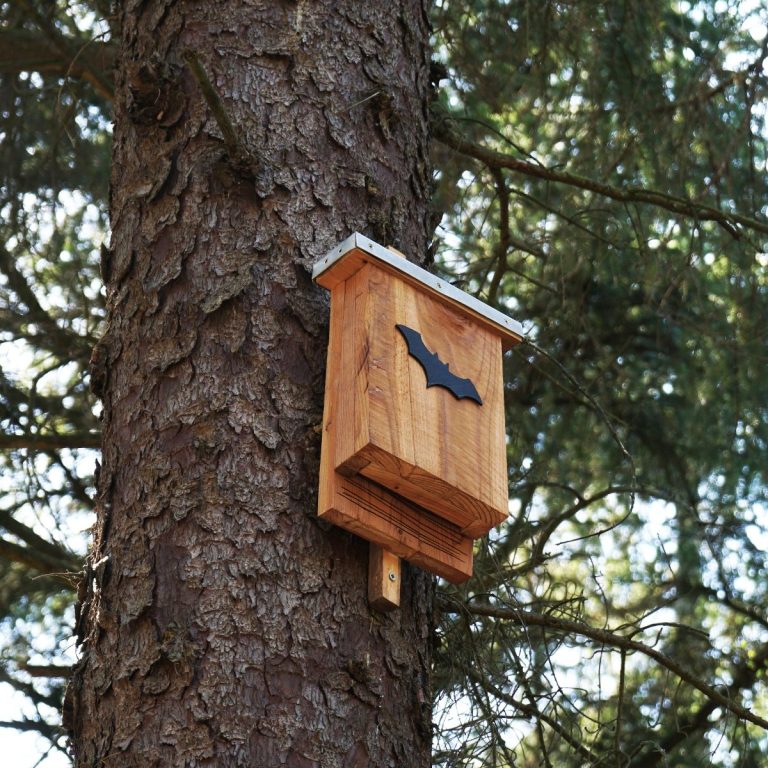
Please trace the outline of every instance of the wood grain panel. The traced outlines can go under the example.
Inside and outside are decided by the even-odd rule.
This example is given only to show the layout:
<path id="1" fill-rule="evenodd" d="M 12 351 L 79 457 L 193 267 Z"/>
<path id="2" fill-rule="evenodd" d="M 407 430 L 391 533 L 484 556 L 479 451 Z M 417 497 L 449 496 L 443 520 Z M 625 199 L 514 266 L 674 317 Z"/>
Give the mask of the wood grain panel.
<path id="1" fill-rule="evenodd" d="M 499 337 L 476 323 L 470 315 L 453 309 L 371 263 L 358 270 L 344 285 L 345 295 L 355 286 L 354 312 L 345 302 L 343 330 L 344 340 L 353 339 L 354 355 L 344 354 L 340 373 L 355 401 L 355 429 L 339 425 L 335 454 L 335 468 L 347 477 L 359 473 L 456 524 L 466 535 L 479 536 L 507 518 L 507 496 L 501 346 Z M 428 386 L 423 368 L 409 353 L 406 342 L 395 325 L 403 324 L 421 333 L 423 341 L 459 377 L 472 379 L 484 403 L 457 399 L 444 387 Z"/>
<path id="2" fill-rule="evenodd" d="M 457 527 L 421 508 L 415 506 L 359 475 L 350 479 L 337 473 L 331 473 L 332 504 L 319 512 L 321 517 L 387 549 L 394 554 L 418 565 L 454 583 L 461 583 L 472 574 L 472 539 L 465 536 Z"/>
<path id="3" fill-rule="evenodd" d="M 333 470 L 334 441 L 342 434 L 352 441 L 354 432 L 349 426 L 354 424 L 353 408 L 355 400 L 351 395 L 351 383 L 341 375 L 344 365 L 354 367 L 353 345 L 345 344 L 342 330 L 347 319 L 350 306 L 354 306 L 354 286 L 340 286 L 334 293 L 331 308 L 325 394 L 318 506 L 319 516 L 387 549 L 394 554 L 455 583 L 463 582 L 472 573 L 472 540 L 463 535 L 458 528 L 425 510 L 408 503 L 391 492 L 361 477 L 346 478 Z"/>

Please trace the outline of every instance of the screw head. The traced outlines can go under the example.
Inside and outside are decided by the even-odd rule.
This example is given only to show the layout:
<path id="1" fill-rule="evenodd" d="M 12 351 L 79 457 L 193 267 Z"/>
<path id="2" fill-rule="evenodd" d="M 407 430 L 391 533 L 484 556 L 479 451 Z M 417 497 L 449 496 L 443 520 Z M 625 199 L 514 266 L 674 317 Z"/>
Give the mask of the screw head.
<path id="1" fill-rule="evenodd" d="M 395 575 L 394 571 L 390 571 L 388 575 L 389 580 L 393 582 L 396 580 L 396 573 Z"/>

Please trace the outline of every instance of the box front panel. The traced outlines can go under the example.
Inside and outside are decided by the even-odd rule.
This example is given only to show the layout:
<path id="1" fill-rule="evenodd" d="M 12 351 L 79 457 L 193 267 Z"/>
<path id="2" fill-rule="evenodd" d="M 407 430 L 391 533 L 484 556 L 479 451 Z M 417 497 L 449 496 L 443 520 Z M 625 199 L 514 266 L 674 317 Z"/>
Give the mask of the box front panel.
<path id="1" fill-rule="evenodd" d="M 358 472 L 458 525 L 467 535 L 480 535 L 506 518 L 507 488 L 500 339 L 467 316 L 371 264 L 346 283 L 346 294 L 355 293 L 354 309 L 345 301 L 345 340 L 342 368 L 354 378 L 354 429 L 337 443 L 336 466 L 348 476 Z"/>

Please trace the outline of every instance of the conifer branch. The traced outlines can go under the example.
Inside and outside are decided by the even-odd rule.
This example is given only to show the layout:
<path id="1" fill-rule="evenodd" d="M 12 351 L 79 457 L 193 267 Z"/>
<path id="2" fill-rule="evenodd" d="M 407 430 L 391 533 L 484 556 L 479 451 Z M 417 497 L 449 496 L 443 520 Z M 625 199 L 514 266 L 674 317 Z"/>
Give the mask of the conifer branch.
<path id="1" fill-rule="evenodd" d="M 505 608 L 487 605 L 475 605 L 451 601 L 444 598 L 439 602 L 443 612 L 457 614 L 464 613 L 509 621 L 528 627 L 536 626 L 570 635 L 584 637 L 605 646 L 616 648 L 625 652 L 639 653 L 651 659 L 700 692 L 716 705 L 739 717 L 768 731 L 768 720 L 756 714 L 735 702 L 732 697 L 736 692 L 724 687 L 714 687 L 694 675 L 674 659 L 652 647 L 611 630 L 593 627 L 583 622 L 560 618 L 552 615 L 535 613 L 530 611 Z"/>
<path id="2" fill-rule="evenodd" d="M 114 98 L 114 84 L 108 69 L 99 67 L 90 61 L 90 57 L 85 53 L 93 41 L 88 40 L 84 42 L 70 39 L 61 34 L 54 24 L 45 16 L 28 0 L 21 0 L 28 13 L 48 39 L 50 43 L 50 52 L 58 52 L 64 75 L 76 74 L 91 83 L 99 94 L 110 100 Z"/>
<path id="3" fill-rule="evenodd" d="M 0 510 L 0 527 L 25 543 L 27 547 L 21 548 L 26 552 L 37 553 L 38 559 L 43 560 L 59 569 L 78 569 L 80 565 L 80 558 L 56 543 L 48 541 L 37 534 L 33 530 L 16 519 L 9 510 Z M 20 545 L 12 545 L 16 547 Z"/>
<path id="4" fill-rule="evenodd" d="M 687 199 L 635 186 L 620 187 L 519 159 L 510 155 L 479 144 L 461 135 L 444 115 L 433 113 L 432 135 L 446 146 L 466 156 L 480 161 L 490 169 L 506 169 L 529 176 L 585 190 L 619 202 L 646 204 L 701 221 L 712 221 L 720 225 L 736 238 L 740 235 L 738 226 L 768 235 L 768 222 L 762 221 L 736 213 L 731 213 Z"/>
<path id="5" fill-rule="evenodd" d="M 71 665 L 63 665 L 49 664 L 43 665 L 24 662 L 19 664 L 19 669 L 34 678 L 42 678 L 53 679 L 68 678 L 72 676 L 73 668 Z"/>
<path id="6" fill-rule="evenodd" d="M 41 551 L 36 550 L 31 547 L 19 545 L 6 539 L 0 539 L 0 558 L 26 566 L 39 572 L 43 575 L 59 574 L 76 568 L 79 564 L 75 562 L 75 557 L 70 555 L 58 557 L 52 557 Z"/>
<path id="7" fill-rule="evenodd" d="M 63 449 L 82 449 L 86 448 L 97 449 L 101 447 L 101 437 L 99 433 L 87 433 L 57 434 L 0 434 L 0 450 L 21 450 L 44 451 L 55 451 Z"/>

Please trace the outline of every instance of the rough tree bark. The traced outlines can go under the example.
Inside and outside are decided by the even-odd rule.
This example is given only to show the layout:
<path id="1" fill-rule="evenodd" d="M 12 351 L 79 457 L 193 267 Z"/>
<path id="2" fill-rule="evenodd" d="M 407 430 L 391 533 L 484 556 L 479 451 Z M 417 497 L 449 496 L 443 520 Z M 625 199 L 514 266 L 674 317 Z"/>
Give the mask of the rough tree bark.
<path id="1" fill-rule="evenodd" d="M 401 609 L 387 616 L 374 613 L 366 602 L 367 544 L 315 519 L 328 299 L 310 280 L 311 263 L 355 229 L 413 255 L 426 252 L 429 184 L 427 152 L 428 22 L 421 0 L 362 4 L 358 0 L 181 2 L 177 0 L 134 0 L 120 5 L 122 36 L 117 65 L 111 211 L 113 244 L 103 260 L 109 307 L 108 330 L 92 356 L 92 378 L 104 406 L 103 462 L 98 483 L 98 520 L 77 623 L 83 651 L 68 698 L 77 766 L 288 766 L 292 767 L 427 766 L 430 743 L 429 650 L 430 578 L 406 566 Z"/>

